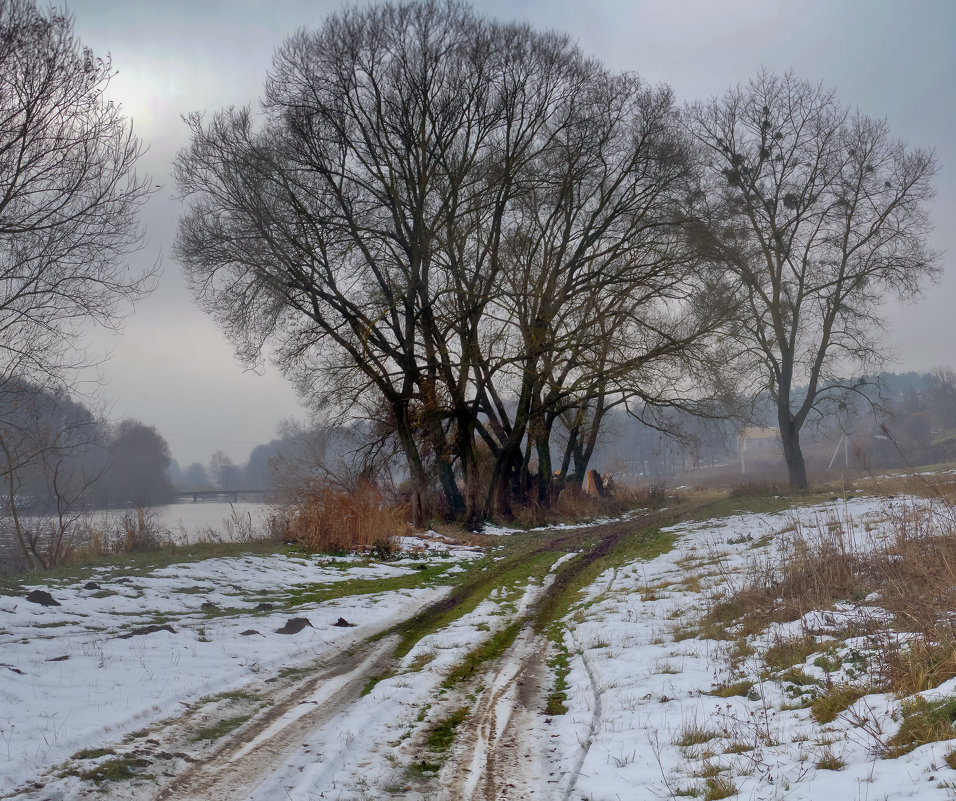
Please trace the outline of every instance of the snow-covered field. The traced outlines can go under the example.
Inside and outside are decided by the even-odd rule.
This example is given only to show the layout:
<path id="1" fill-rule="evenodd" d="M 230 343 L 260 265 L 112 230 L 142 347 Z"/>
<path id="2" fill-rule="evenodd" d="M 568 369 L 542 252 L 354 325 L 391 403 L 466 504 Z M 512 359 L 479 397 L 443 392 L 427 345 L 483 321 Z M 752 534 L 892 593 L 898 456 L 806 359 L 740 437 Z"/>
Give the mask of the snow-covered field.
<path id="1" fill-rule="evenodd" d="M 739 581 L 750 560 L 764 558 L 752 545 L 801 523 L 813 527 L 821 520 L 855 521 L 857 533 L 875 538 L 886 519 L 886 501 L 863 499 L 771 515 L 746 515 L 675 528 L 681 538 L 676 549 L 652 561 L 606 573 L 591 587 L 567 629 L 567 643 L 573 656 L 570 674 L 569 713 L 555 721 L 567 762 L 580 757 L 582 741 L 588 744 L 574 792 L 587 799 L 644 798 L 718 794 L 724 778 L 736 797 L 751 799 L 943 799 L 956 797 L 956 773 L 943 759 L 954 743 L 931 743 L 897 759 L 879 759 L 878 750 L 899 726 L 900 700 L 884 694 L 867 694 L 831 723 L 819 725 L 800 704 L 793 684 L 767 679 L 759 654 L 776 640 L 801 634 L 806 620 L 774 626 L 753 644 L 757 653 L 729 674 L 731 643 L 695 638 L 675 640 L 675 631 L 704 611 L 701 592 L 684 589 L 689 573 L 699 575 L 704 585 Z M 749 697 L 708 695 L 711 690 L 742 678 L 754 683 Z M 841 683 L 846 676 L 814 665 L 811 657 L 800 669 L 823 684 Z M 956 679 L 923 694 L 929 700 L 956 696 Z M 847 657 L 853 646 L 835 641 L 835 656 Z"/>
<path id="2" fill-rule="evenodd" d="M 230 691 L 257 677 L 286 666 L 306 663 L 333 649 L 343 649 L 380 630 L 442 594 L 446 589 L 413 589 L 346 597 L 288 608 L 284 604 L 293 590 L 327 586 L 355 579 L 383 579 L 417 572 L 415 559 L 361 566 L 347 559 L 275 556 L 208 559 L 150 571 L 147 575 L 129 575 L 121 568 L 96 569 L 80 583 L 35 585 L 50 592 L 58 606 L 46 606 L 17 597 L 0 595 L 0 791 L 7 791 L 34 778 L 80 749 L 101 747 L 178 710 L 181 705 L 210 694 Z M 453 564 L 475 557 L 475 550 L 434 546 L 415 557 L 431 564 Z M 311 625 L 292 635 L 276 633 L 292 617 L 307 617 Z M 135 634 L 148 626 L 167 626 L 172 629 Z M 353 626 L 334 626 L 340 616 Z"/>
<path id="3" fill-rule="evenodd" d="M 738 586 L 755 560 L 770 559 L 789 530 L 839 520 L 861 540 L 876 540 L 887 520 L 887 500 L 861 498 L 772 514 L 749 514 L 673 527 L 677 546 L 660 556 L 607 570 L 582 593 L 560 625 L 568 660 L 566 714 L 547 714 L 542 710 L 555 681 L 555 645 L 528 627 L 473 680 L 453 682 L 447 678 L 477 646 L 526 618 L 559 570 L 573 563 L 577 553 L 557 554 L 548 574 L 524 586 L 502 585 L 453 622 L 423 637 L 384 670 L 395 639 L 366 641 L 449 591 L 431 583 L 341 597 L 286 606 L 292 596 L 347 581 L 394 580 L 440 564 L 460 573 L 479 553 L 433 540 L 410 540 L 419 553 L 388 564 L 288 556 L 247 556 L 177 565 L 140 575 L 101 570 L 89 576 L 98 586 L 43 584 L 61 606 L 43 606 L 20 597 L 0 596 L 0 797 L 71 799 L 98 788 L 117 798 L 275 799 L 430 798 L 648 799 L 676 797 L 774 799 L 942 799 L 956 797 L 956 771 L 945 762 L 954 742 L 932 742 L 895 759 L 880 759 L 880 749 L 900 725 L 901 699 L 885 694 L 867 694 L 828 724 L 817 723 L 807 705 L 809 689 L 767 672 L 761 656 L 773 643 L 859 611 L 847 606 L 770 628 L 750 639 L 750 654 L 733 654 L 739 643 L 689 635 L 719 588 Z M 299 681 L 319 664 L 317 678 L 288 685 L 288 696 L 268 697 L 275 710 L 260 724 L 237 722 L 236 735 L 188 753 L 164 754 L 165 773 L 144 767 L 150 778 L 95 785 L 76 776 L 103 757 L 75 758 L 82 748 L 144 754 L 157 765 L 156 749 L 172 750 L 176 716 L 225 705 L 230 695 L 265 698 L 271 681 Z M 797 666 L 819 691 L 852 677 L 855 642 L 833 638 L 830 665 L 817 652 Z M 444 757 L 430 765 L 433 732 L 457 709 L 463 718 Z M 921 694 L 929 701 L 956 696 L 956 679 Z M 278 633 L 294 615 L 310 622 L 295 634 Z M 745 695 L 710 694 L 736 682 L 746 685 Z M 172 628 L 134 634 L 148 625 Z M 75 775 L 57 778 L 64 765 Z"/>

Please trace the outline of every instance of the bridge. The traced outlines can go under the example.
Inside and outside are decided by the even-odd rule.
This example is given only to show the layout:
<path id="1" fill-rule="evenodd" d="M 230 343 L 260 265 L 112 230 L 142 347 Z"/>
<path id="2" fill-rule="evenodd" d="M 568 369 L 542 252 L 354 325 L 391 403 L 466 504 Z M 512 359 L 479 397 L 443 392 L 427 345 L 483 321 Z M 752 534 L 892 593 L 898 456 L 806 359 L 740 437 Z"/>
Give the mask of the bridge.
<path id="1" fill-rule="evenodd" d="M 196 504 L 201 499 L 235 503 L 241 499 L 264 501 L 271 491 L 258 489 L 229 489 L 227 490 L 188 490 L 175 492 L 174 496 L 177 501 L 186 501 L 190 500 Z"/>

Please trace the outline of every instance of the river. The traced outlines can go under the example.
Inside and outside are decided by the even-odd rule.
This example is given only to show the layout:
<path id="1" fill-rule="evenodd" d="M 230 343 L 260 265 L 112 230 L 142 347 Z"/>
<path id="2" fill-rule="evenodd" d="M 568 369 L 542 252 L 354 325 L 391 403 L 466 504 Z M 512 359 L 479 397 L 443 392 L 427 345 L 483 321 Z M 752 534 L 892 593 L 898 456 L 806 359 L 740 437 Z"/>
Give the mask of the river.
<path id="1" fill-rule="evenodd" d="M 220 541 L 241 541 L 266 536 L 269 530 L 269 521 L 276 507 L 266 503 L 242 501 L 231 503 L 219 501 L 202 501 L 197 503 L 184 502 L 152 507 L 145 511 L 149 531 L 160 542 L 171 540 L 179 545 L 205 540 Z M 91 527 L 115 533 L 121 530 L 120 520 L 124 514 L 137 514 L 136 510 L 100 509 L 89 511 Z M 5 535 L 0 527 L 0 575 L 9 574 L 20 561 L 12 530 Z M 27 516 L 23 521 L 28 524 L 31 517 Z"/>

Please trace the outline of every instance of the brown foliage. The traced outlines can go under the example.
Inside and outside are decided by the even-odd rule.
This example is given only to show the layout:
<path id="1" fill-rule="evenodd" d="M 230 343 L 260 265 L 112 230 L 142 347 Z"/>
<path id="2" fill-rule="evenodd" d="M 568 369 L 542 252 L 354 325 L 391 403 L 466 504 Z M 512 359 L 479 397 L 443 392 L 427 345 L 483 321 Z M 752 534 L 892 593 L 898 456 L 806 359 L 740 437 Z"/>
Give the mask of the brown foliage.
<path id="1" fill-rule="evenodd" d="M 313 552 L 360 551 L 372 551 L 390 553 L 398 547 L 397 538 L 408 531 L 406 510 L 389 504 L 382 492 L 372 484 L 362 483 L 351 493 L 321 481 L 312 481 L 303 487 L 289 509 L 287 539 Z"/>

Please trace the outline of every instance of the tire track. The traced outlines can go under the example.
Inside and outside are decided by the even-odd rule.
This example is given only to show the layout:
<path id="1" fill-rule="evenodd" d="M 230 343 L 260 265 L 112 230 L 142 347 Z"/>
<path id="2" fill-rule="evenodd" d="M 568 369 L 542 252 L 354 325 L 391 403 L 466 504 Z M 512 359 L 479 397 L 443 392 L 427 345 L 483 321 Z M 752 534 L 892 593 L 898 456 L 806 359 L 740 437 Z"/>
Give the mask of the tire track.
<path id="1" fill-rule="evenodd" d="M 570 773 L 567 786 L 562 797 L 564 801 L 570 801 L 571 796 L 574 791 L 590 749 L 595 739 L 600 721 L 602 716 L 601 693 L 593 670 L 583 649 L 579 649 L 572 632 L 568 632 L 588 676 L 594 700 L 591 722 L 590 721 L 587 738 L 581 746 L 581 750 Z"/>
<path id="2" fill-rule="evenodd" d="M 374 642 L 366 641 L 349 653 L 339 655 L 332 666 L 286 688 L 266 712 L 184 772 L 154 796 L 157 801 L 237 801 L 245 798 L 263 781 L 271 776 L 291 752 L 308 740 L 309 736 L 353 703 L 370 677 L 382 671 L 390 660 L 397 638 L 390 637 Z"/>
<path id="3" fill-rule="evenodd" d="M 536 798 L 570 798 L 601 718 L 600 694 L 590 665 L 582 654 L 596 698 L 588 739 L 570 777 L 550 753 L 544 710 L 550 671 L 546 665 L 549 642 L 544 632 L 566 612 L 568 601 L 582 584 L 589 584 L 592 565 L 609 556 L 623 539 L 652 522 L 647 518 L 560 531 L 538 538 L 511 558 L 522 559 L 541 551 L 573 552 L 577 555 L 556 565 L 540 584 L 529 586 L 512 619 L 520 626 L 517 636 L 501 657 L 488 663 L 445 698 L 442 705 L 479 695 L 471 713 L 463 722 L 437 788 L 430 777 L 424 781 L 402 777 L 408 793 L 471 801 Z M 403 624 L 391 624 L 382 640 L 366 639 L 325 655 L 307 672 L 247 684 L 256 706 L 255 717 L 212 745 L 196 745 L 195 732 L 216 717 L 195 706 L 150 732 L 152 750 L 179 751 L 180 761 L 167 762 L 163 784 L 135 797 L 164 801 L 239 801 L 299 780 L 292 757 L 313 738 L 338 738 L 341 721 L 361 709 L 362 689 L 372 676 L 387 674 L 395 665 L 396 646 L 403 634 Z M 467 598 L 468 582 L 454 588 L 439 601 L 410 610 L 405 622 L 442 612 Z M 351 770 L 362 772 L 358 753 L 346 757 Z M 402 784 L 392 780 L 389 794 Z M 610 578 L 609 590 L 616 580 L 616 571 Z"/>
<path id="4" fill-rule="evenodd" d="M 546 639 L 525 627 L 493 670 L 494 677 L 490 686 L 481 695 L 467 722 L 467 729 L 460 737 L 442 798 L 457 801 L 489 801 L 502 798 L 527 798 L 529 790 L 538 787 L 539 779 L 536 771 L 525 771 L 527 761 L 539 756 L 527 734 L 543 706 L 543 669 L 547 647 Z"/>
<path id="5" fill-rule="evenodd" d="M 544 705 L 544 678 L 547 674 L 546 659 L 549 641 L 540 633 L 555 618 L 562 596 L 593 563 L 609 555 L 623 537 L 648 524 L 649 515 L 642 521 L 635 520 L 560 533 L 541 547 L 552 549 L 562 546 L 575 550 L 580 547 L 580 534 L 599 535 L 596 542 L 548 576 L 540 592 L 518 617 L 523 625 L 514 642 L 482 676 L 492 676 L 490 687 L 482 692 L 461 733 L 453 760 L 443 775 L 445 791 L 439 797 L 455 801 L 501 801 L 505 799 L 526 799 L 534 791 L 537 798 L 545 797 L 542 771 L 526 771 L 527 761 L 537 759 L 544 764 L 540 743 L 527 734 L 540 726 Z M 595 675 L 583 651 L 581 657 L 588 675 L 595 701 L 587 738 L 571 772 L 562 798 L 569 801 L 602 718 L 601 695 Z M 616 567 L 608 581 L 606 591 L 610 591 L 618 576 Z M 560 766 L 551 765 L 556 771 L 543 771 L 553 776 Z"/>

